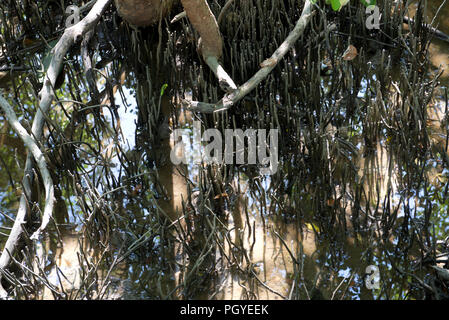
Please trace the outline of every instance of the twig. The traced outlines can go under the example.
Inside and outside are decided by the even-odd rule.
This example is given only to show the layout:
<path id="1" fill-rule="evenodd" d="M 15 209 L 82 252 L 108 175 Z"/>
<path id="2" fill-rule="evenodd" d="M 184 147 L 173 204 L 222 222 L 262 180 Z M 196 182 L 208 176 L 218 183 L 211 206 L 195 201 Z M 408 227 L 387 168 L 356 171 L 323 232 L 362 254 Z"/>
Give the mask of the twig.
<path id="1" fill-rule="evenodd" d="M 441 31 L 436 28 L 432 27 L 431 24 L 427 24 L 423 23 L 422 26 L 430 32 L 434 34 L 437 39 L 444 41 L 449 43 L 449 35 L 448 35 Z M 404 16 L 403 18 L 403 22 L 409 24 L 409 25 L 415 23 L 414 19 Z"/>
<path id="2" fill-rule="evenodd" d="M 253 270 L 251 270 L 252 275 L 254 276 L 259 283 L 269 291 L 277 295 L 282 298 L 282 299 L 287 300 L 287 297 L 278 292 L 270 287 L 259 278 Z"/>
<path id="3" fill-rule="evenodd" d="M 173 24 L 174 23 L 178 21 L 187 16 L 185 11 L 182 11 L 182 12 L 176 15 L 176 16 L 169 22 Z"/>
<path id="4" fill-rule="evenodd" d="M 304 31 L 310 20 L 310 19 L 314 12 L 313 6 L 309 0 L 307 0 L 301 15 L 294 28 L 290 33 L 285 40 L 273 54 L 272 56 L 261 63 L 261 69 L 251 78 L 237 89 L 232 92 L 225 95 L 220 101 L 215 104 L 193 101 L 183 100 L 183 104 L 188 110 L 195 111 L 206 113 L 210 113 L 224 111 L 230 108 L 237 102 L 243 98 L 257 86 L 261 82 L 266 78 L 279 62 L 291 48 Z"/>
<path id="5" fill-rule="evenodd" d="M 271 226 L 271 229 L 274 234 L 278 237 L 287 250 L 293 261 L 295 263 L 298 265 L 300 264 L 299 262 L 293 254 L 288 246 L 280 235 L 275 231 L 273 226 Z"/>
<path id="6" fill-rule="evenodd" d="M 343 278 L 339 284 L 335 289 L 333 292 L 330 300 L 334 300 L 335 295 L 340 287 L 343 285 L 344 281 L 348 279 L 347 277 L 343 277 Z M 351 276 L 349 280 L 350 283 L 351 280 L 353 275 L 351 273 Z"/>

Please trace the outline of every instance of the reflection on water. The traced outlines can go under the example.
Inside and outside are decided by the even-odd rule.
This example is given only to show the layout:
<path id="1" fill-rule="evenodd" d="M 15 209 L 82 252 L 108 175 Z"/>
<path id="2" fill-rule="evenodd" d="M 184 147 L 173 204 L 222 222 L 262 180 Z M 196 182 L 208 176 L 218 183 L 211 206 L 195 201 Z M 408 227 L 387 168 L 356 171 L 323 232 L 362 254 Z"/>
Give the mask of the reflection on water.
<path id="1" fill-rule="evenodd" d="M 55 265 L 73 275 L 71 290 L 80 290 L 78 254 L 85 250 L 94 262 L 104 253 L 106 257 L 98 266 L 101 280 L 110 268 L 115 290 L 109 297 L 208 299 L 415 299 L 426 297 L 418 288 L 425 282 L 443 297 L 448 296 L 444 288 L 439 288 L 432 266 L 444 266 L 439 259 L 446 253 L 444 239 L 449 229 L 449 204 L 447 200 L 448 163 L 447 148 L 447 101 L 426 98 L 436 91 L 410 64 L 382 68 L 369 66 L 364 52 L 350 64 L 332 56 L 318 42 L 306 48 L 297 47 L 266 82 L 236 108 L 224 114 L 198 116 L 182 110 L 180 98 L 191 98 L 201 101 L 219 101 L 220 93 L 201 64 L 167 50 L 164 55 L 168 72 L 151 82 L 148 75 L 135 83 L 137 93 L 134 102 L 128 89 L 123 90 L 131 108 L 140 107 L 136 115 L 120 105 L 117 115 L 105 115 L 110 127 L 121 127 L 126 143 L 105 135 L 97 143 L 103 147 L 103 164 L 96 163 L 83 168 L 83 174 L 99 183 L 91 187 L 88 180 L 70 181 L 78 196 L 65 198 L 72 223 L 84 221 L 77 226 L 87 234 L 68 232 L 62 235 L 62 251 L 54 239 L 48 240 L 48 260 L 55 260 L 46 270 L 52 284 L 58 284 Z M 277 172 L 271 176 L 260 175 L 259 165 L 174 165 L 169 160 L 171 145 L 167 134 L 170 128 L 192 128 L 193 119 L 202 121 L 203 128 L 234 129 L 280 129 L 280 159 Z M 235 79 L 241 84 L 275 48 L 274 43 L 282 41 L 289 29 L 287 25 L 273 31 L 262 23 L 273 17 L 261 17 L 256 33 L 244 33 L 246 26 L 236 22 L 264 14 L 258 6 L 242 2 L 238 19 L 229 15 L 223 25 L 223 34 L 234 34 L 226 43 L 229 53 L 224 59 Z M 428 49 L 435 64 L 447 64 L 449 44 L 436 41 Z M 331 61 L 335 79 L 321 74 L 316 59 L 319 55 Z M 366 286 L 370 278 L 366 271 L 369 265 L 379 270 L 380 282 L 377 290 Z M 191 39 L 178 34 L 176 40 L 167 40 L 166 48 L 189 47 Z M 330 45 L 343 52 L 349 40 L 333 34 Z M 148 46 L 143 45 L 132 52 L 136 57 L 151 57 Z M 376 49 L 384 64 L 396 63 L 395 56 Z M 259 59 L 238 67 L 242 56 L 253 56 L 256 50 Z M 441 18 L 439 28 L 449 34 L 447 19 Z M 145 35 L 133 33 L 137 44 L 145 44 Z M 167 82 L 171 91 L 162 96 L 158 90 Z M 440 17 L 447 17 L 449 7 L 447 3 L 440 12 Z M 12 219 L 2 218 L 2 226 L 9 227 Z M 148 61 L 135 61 L 138 66 L 156 64 Z M 432 14 L 439 7 L 431 1 Z M 8 188 L 1 178 L 2 193 Z M 298 2 L 291 0 L 287 4 L 298 7 Z M 83 145 L 79 148 L 87 153 L 90 149 Z M 391 86 L 392 79 L 402 79 Z M 252 43 L 264 44 L 256 49 Z"/>
<path id="2" fill-rule="evenodd" d="M 434 39 L 429 48 L 429 54 L 432 65 L 437 69 L 441 67 L 444 71 L 440 79 L 444 85 L 449 85 L 449 38 L 445 41 L 438 39 Z M 432 1 L 427 1 L 428 5 L 428 14 L 427 23 L 433 23 L 432 25 L 447 35 L 449 35 L 449 19 L 447 18 L 449 15 L 449 7 L 446 3 L 442 6 L 442 1 L 430 0 Z M 410 17 L 415 15 L 417 2 L 415 2 L 410 7 Z"/>

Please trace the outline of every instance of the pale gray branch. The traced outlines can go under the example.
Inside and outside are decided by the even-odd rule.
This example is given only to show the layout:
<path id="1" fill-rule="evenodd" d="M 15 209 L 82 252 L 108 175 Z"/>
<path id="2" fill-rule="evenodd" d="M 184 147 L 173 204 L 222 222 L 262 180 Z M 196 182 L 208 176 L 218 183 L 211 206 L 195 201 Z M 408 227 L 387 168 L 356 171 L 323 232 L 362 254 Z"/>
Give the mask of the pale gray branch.
<path id="1" fill-rule="evenodd" d="M 208 56 L 205 60 L 207 64 L 216 76 L 219 81 L 220 86 L 225 92 L 229 92 L 237 89 L 236 85 L 232 79 L 220 64 L 215 56 Z"/>
<path id="2" fill-rule="evenodd" d="M 173 24 L 174 23 L 182 19 L 183 18 L 185 18 L 187 16 L 185 11 L 182 11 L 182 12 L 176 15 L 176 16 L 169 22 Z"/>

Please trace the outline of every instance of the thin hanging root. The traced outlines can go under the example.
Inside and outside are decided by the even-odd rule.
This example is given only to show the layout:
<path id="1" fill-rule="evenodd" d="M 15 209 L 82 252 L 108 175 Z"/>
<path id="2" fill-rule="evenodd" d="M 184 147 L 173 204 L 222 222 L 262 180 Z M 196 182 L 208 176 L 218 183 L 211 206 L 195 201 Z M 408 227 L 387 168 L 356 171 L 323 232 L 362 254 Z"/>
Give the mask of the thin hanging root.
<path id="1" fill-rule="evenodd" d="M 441 31 L 436 28 L 433 27 L 429 24 L 423 24 L 423 27 L 427 29 L 429 31 L 427 32 L 433 33 L 434 36 L 438 39 L 449 43 L 449 35 L 448 35 Z M 415 23 L 413 19 L 406 16 L 403 17 L 403 22 L 410 25 L 411 24 Z"/>
<path id="2" fill-rule="evenodd" d="M 314 13 L 313 4 L 311 4 L 310 0 L 307 0 L 300 17 L 295 26 L 283 43 L 278 47 L 271 57 L 261 63 L 261 69 L 251 78 L 245 83 L 235 90 L 225 95 L 220 101 L 215 104 L 193 101 L 183 100 L 183 106 L 192 111 L 196 111 L 204 113 L 210 113 L 224 111 L 230 108 L 255 88 L 261 81 L 265 79 L 274 68 L 290 49 L 304 31 Z"/>
<path id="3" fill-rule="evenodd" d="M 218 25 L 220 25 L 228 9 L 232 4 L 235 1 L 233 0 L 228 0 L 224 6 L 223 8 L 222 8 L 217 20 Z"/>

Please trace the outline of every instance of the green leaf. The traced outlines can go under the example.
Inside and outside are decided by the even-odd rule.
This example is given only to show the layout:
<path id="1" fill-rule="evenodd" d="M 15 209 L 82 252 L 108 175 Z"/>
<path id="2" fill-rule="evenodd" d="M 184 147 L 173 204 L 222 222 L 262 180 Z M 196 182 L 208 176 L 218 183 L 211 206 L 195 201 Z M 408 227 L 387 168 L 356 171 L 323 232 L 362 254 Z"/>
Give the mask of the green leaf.
<path id="1" fill-rule="evenodd" d="M 331 4 L 332 8 L 334 11 L 338 11 L 344 6 L 349 3 L 349 0 L 325 0 L 326 4 Z M 369 0 L 363 0 L 366 1 L 371 1 Z"/>
<path id="2" fill-rule="evenodd" d="M 338 11 L 342 6 L 340 2 L 340 0 L 330 0 L 332 8 L 334 11 Z"/>
<path id="3" fill-rule="evenodd" d="M 165 84 L 161 87 L 160 96 L 163 96 L 164 93 L 166 88 L 168 87 L 168 84 Z"/>
<path id="4" fill-rule="evenodd" d="M 367 7 L 371 5 L 376 5 L 376 0 L 360 0 L 362 4 L 363 4 Z"/>

